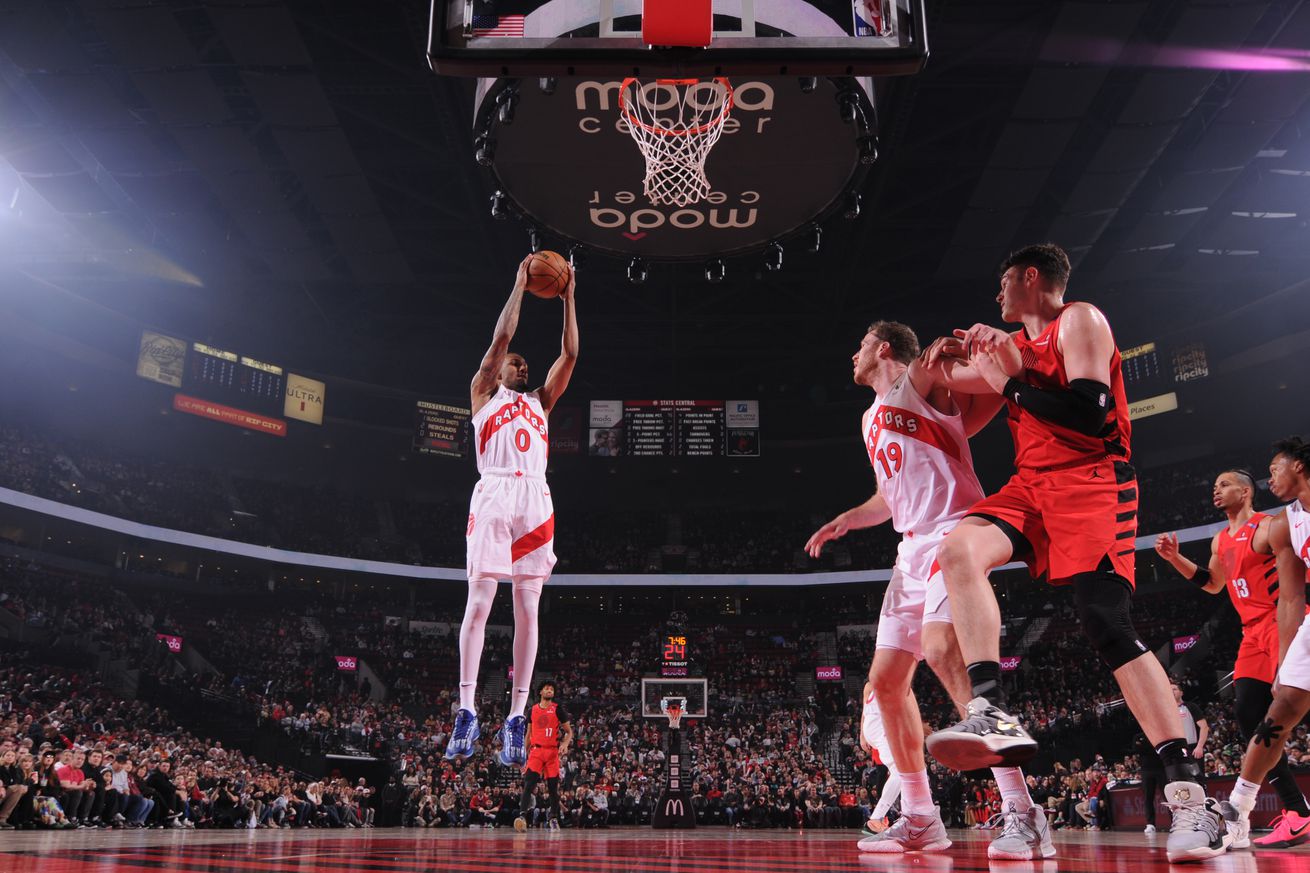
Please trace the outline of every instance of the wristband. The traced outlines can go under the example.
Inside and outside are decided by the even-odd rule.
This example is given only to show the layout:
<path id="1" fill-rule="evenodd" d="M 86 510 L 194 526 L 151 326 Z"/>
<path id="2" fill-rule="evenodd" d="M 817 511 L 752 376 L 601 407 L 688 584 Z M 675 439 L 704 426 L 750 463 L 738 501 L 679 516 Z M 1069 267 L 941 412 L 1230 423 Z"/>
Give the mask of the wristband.
<path id="1" fill-rule="evenodd" d="M 1198 587 L 1203 588 L 1211 582 L 1211 574 L 1207 567 L 1198 566 L 1197 571 L 1187 579 Z"/>

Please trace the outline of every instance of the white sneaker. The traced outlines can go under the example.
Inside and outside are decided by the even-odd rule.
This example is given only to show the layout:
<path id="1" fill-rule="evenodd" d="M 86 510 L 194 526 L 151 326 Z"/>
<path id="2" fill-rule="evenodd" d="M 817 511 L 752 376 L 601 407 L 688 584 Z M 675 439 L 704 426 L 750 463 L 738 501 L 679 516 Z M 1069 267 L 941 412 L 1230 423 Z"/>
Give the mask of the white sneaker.
<path id="1" fill-rule="evenodd" d="M 1018 811 L 1016 804 L 1011 800 L 1001 814 L 1001 833 L 988 847 L 988 858 L 998 860 L 1036 860 L 1053 857 L 1056 853 L 1051 837 L 1049 824 L 1043 809 L 1035 805 L 1022 812 Z"/>
<path id="2" fill-rule="evenodd" d="M 1249 849 L 1251 845 L 1249 816 L 1243 814 L 1233 805 L 1226 800 L 1218 804 L 1219 812 L 1224 819 L 1228 832 L 1232 837 L 1229 849 Z"/>
<path id="3" fill-rule="evenodd" d="M 1147 824 L 1143 831 L 1147 836 L 1156 834 L 1156 829 L 1155 825 L 1151 824 Z"/>
<path id="4" fill-rule="evenodd" d="M 1169 783 L 1165 789 L 1165 797 L 1171 810 L 1173 822 L 1166 846 L 1166 856 L 1171 863 L 1205 860 L 1223 854 L 1233 840 L 1227 829 L 1225 818 L 1216 802 L 1206 796 L 1204 788 L 1195 782 L 1179 781 Z"/>
<path id="5" fill-rule="evenodd" d="M 931 814 L 905 814 L 896 823 L 880 833 L 861 839 L 858 844 L 859 851 L 886 854 L 899 854 L 909 852 L 928 852 L 943 851 L 952 845 L 939 813 Z"/>

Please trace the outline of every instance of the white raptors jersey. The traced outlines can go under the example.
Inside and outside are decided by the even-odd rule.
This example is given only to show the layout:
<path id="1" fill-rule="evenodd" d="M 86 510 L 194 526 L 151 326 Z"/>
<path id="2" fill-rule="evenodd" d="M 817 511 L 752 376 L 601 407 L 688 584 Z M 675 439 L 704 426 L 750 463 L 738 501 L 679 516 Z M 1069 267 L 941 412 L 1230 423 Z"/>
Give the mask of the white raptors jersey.
<path id="1" fill-rule="evenodd" d="M 489 401 L 471 417 L 479 473 L 513 474 L 537 478 L 545 478 L 549 447 L 547 417 L 536 392 L 520 393 L 501 385 Z"/>
<path id="2" fill-rule="evenodd" d="M 1287 506 L 1286 510 L 1292 547 L 1305 564 L 1310 568 L 1310 510 L 1304 509 L 1299 498 Z"/>
<path id="3" fill-rule="evenodd" d="M 914 389 L 907 373 L 900 378 L 884 396 L 879 396 L 864 417 L 863 426 L 866 447 L 877 478 L 878 491 L 884 498 L 891 512 L 893 527 L 899 532 L 927 532 L 960 518 L 985 495 L 974 471 L 962 416 L 939 413 Z"/>

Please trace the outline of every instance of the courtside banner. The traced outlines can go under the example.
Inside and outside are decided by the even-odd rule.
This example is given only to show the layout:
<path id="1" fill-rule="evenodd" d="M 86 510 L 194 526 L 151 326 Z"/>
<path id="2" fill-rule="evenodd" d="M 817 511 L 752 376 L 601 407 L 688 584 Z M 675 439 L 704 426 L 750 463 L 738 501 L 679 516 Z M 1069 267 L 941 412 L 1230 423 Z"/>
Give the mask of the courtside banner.
<path id="1" fill-rule="evenodd" d="M 325 383 L 293 373 L 288 373 L 285 392 L 284 413 L 286 417 L 321 426 L 323 421 L 325 397 Z"/>
<path id="2" fill-rule="evenodd" d="M 236 426 L 281 437 L 286 436 L 287 426 L 286 421 L 271 418 L 178 393 L 174 397 L 173 405 L 176 410 Z"/>
<path id="3" fill-rule="evenodd" d="M 1022 661 L 1022 656 L 1007 656 L 1000 659 L 1000 665 L 1002 672 L 1017 671 Z"/>
<path id="4" fill-rule="evenodd" d="M 157 633 L 156 637 L 158 641 L 165 643 L 171 653 L 177 654 L 182 651 L 183 643 L 183 638 L 179 636 L 160 633 Z"/>
<path id="5" fill-rule="evenodd" d="M 1189 650 L 1195 646 L 1199 640 L 1199 635 L 1188 635 L 1173 638 L 1173 650 L 1175 654 L 1180 654 Z"/>
<path id="6" fill-rule="evenodd" d="M 837 665 L 831 666 L 822 666 L 816 667 L 816 679 L 820 681 L 830 681 L 839 682 L 843 680 L 843 670 L 841 666 Z"/>
<path id="7" fill-rule="evenodd" d="M 136 374 L 141 377 L 177 388 L 181 387 L 187 347 L 185 340 L 147 330 L 142 333 L 140 342 Z"/>
<path id="8" fill-rule="evenodd" d="M 347 672 L 355 672 L 358 668 L 358 662 L 356 656 L 349 656 L 335 655 L 338 671 Z"/>

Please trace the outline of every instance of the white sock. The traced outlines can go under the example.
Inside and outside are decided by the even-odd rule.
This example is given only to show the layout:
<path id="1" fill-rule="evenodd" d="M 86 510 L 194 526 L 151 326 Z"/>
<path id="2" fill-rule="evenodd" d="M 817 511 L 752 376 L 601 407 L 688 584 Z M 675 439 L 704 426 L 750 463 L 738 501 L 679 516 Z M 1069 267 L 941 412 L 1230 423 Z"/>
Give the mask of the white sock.
<path id="1" fill-rule="evenodd" d="M 1255 805 L 1260 785 L 1239 777 L 1230 793 L 1229 802 L 1245 816 L 1249 816 Z"/>
<path id="2" fill-rule="evenodd" d="M 514 684 L 509 717 L 523 716 L 528 703 L 538 646 L 538 606 L 544 580 L 540 577 L 517 577 L 513 578 L 513 596 L 515 627 L 513 645 Z"/>
<path id="3" fill-rule="evenodd" d="M 999 767 L 991 769 L 1002 797 L 1003 807 L 1012 802 L 1018 812 L 1026 812 L 1033 804 L 1021 768 L 1015 767 Z"/>
<path id="4" fill-rule="evenodd" d="M 901 773 L 902 793 L 902 809 L 907 814 L 931 815 L 935 813 L 935 808 L 931 794 L 931 790 L 926 770 Z"/>
<path id="5" fill-rule="evenodd" d="M 485 636 L 485 629 L 494 598 L 497 583 L 494 578 L 479 577 L 470 580 L 465 615 L 460 630 L 460 707 L 476 714 L 476 686 Z"/>
<path id="6" fill-rule="evenodd" d="M 461 682 L 459 688 L 460 704 L 459 708 L 467 710 L 476 716 L 477 712 L 476 703 L 476 683 L 465 683 Z"/>
<path id="7" fill-rule="evenodd" d="M 888 766 L 889 775 L 883 786 L 882 793 L 871 815 L 873 819 L 880 820 L 886 817 L 892 806 L 901 793 L 902 783 L 900 775 L 894 766 Z"/>

